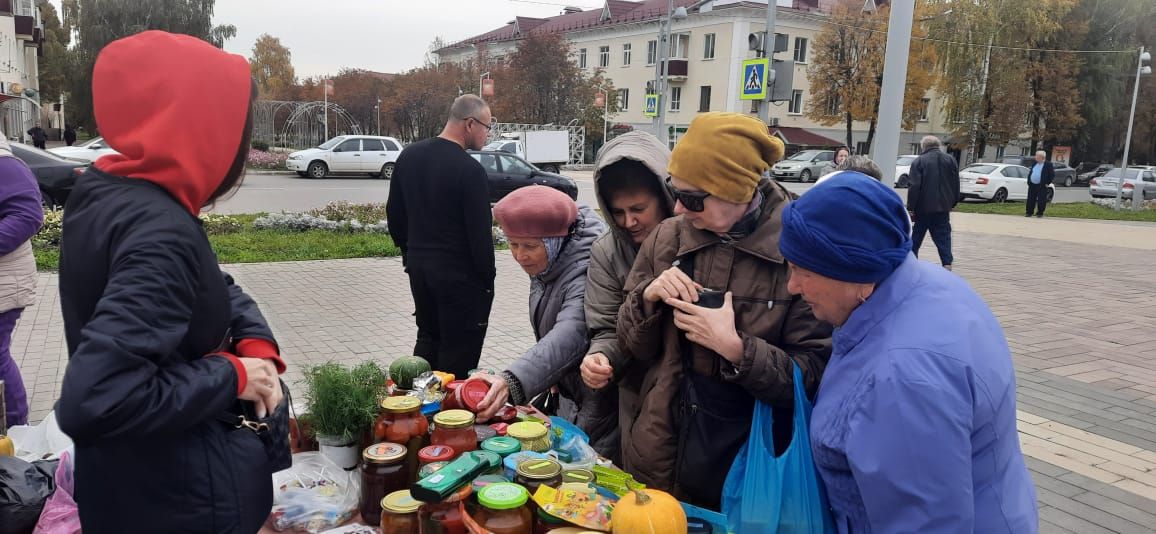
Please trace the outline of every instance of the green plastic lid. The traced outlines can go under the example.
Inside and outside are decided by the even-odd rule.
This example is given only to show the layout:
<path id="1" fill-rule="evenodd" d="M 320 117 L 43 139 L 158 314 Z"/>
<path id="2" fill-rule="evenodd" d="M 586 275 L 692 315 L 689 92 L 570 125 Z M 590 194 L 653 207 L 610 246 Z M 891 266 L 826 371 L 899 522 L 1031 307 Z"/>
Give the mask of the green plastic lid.
<path id="1" fill-rule="evenodd" d="M 507 436 L 500 436 L 487 439 L 481 443 L 482 450 L 496 452 L 503 457 L 510 455 L 521 450 L 521 443 L 515 438 Z"/>
<path id="2" fill-rule="evenodd" d="M 511 483 L 496 483 L 484 487 L 478 495 L 479 503 L 486 508 L 494 510 L 506 510 L 518 508 L 526 504 L 529 498 L 529 494 L 527 490 L 519 485 Z"/>
<path id="3" fill-rule="evenodd" d="M 494 451 L 482 450 L 484 451 L 472 451 L 473 454 L 480 460 L 486 461 L 489 465 L 491 469 L 501 467 L 503 463 L 503 457 Z"/>

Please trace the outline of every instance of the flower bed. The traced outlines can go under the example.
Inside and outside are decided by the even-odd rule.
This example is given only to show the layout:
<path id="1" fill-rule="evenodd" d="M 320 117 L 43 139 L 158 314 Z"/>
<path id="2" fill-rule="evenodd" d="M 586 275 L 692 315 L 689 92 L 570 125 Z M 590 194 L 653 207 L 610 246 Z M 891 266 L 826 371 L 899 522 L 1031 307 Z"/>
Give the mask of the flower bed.
<path id="1" fill-rule="evenodd" d="M 246 162 L 247 167 L 251 169 L 270 170 L 284 170 L 286 160 L 288 156 L 286 153 L 272 152 L 267 152 L 255 149 L 251 149 L 248 154 Z"/>

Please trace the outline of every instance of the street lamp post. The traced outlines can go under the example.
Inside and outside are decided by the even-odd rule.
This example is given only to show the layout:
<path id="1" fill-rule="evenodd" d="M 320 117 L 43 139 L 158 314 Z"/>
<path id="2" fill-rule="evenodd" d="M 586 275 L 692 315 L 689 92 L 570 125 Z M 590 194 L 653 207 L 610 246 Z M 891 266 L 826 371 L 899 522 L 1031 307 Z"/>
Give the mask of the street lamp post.
<path id="1" fill-rule="evenodd" d="M 668 65 L 670 40 L 673 20 L 684 20 L 687 16 L 686 8 L 681 6 L 676 10 L 673 5 L 673 0 L 668 0 L 668 7 L 664 23 L 660 21 L 660 34 L 658 43 L 659 55 L 656 73 L 656 82 L 655 86 L 658 97 L 655 135 L 666 144 L 669 144 L 670 135 L 664 132 L 665 122 L 667 81 L 669 73 Z"/>
<path id="2" fill-rule="evenodd" d="M 381 98 L 377 98 L 377 103 L 375 107 L 376 131 L 378 136 L 382 135 L 381 134 L 380 126 L 381 104 Z"/>
<path id="3" fill-rule="evenodd" d="M 1151 60 L 1151 54 L 1142 46 L 1139 51 L 1134 89 L 1121 167 L 1121 175 L 1117 183 L 1115 210 L 1121 209 L 1123 186 L 1127 178 L 1130 147 L 1141 75 L 1151 74 L 1151 67 L 1145 64 Z M 1139 180 L 1133 190 L 1132 197 L 1133 209 L 1138 209 L 1142 202 L 1144 184 Z"/>
<path id="4" fill-rule="evenodd" d="M 602 147 L 607 143 L 608 118 L 608 114 L 610 95 L 604 84 L 601 84 L 597 86 L 602 93 L 603 99 L 603 132 Z"/>

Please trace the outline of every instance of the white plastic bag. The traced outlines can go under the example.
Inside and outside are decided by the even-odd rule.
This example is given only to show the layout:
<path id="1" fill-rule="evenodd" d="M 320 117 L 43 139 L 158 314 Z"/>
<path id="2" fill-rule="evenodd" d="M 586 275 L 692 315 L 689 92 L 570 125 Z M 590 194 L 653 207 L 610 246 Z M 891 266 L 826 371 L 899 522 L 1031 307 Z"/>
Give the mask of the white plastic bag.
<path id="1" fill-rule="evenodd" d="M 29 462 L 42 459 L 54 459 L 59 458 L 61 454 L 73 446 L 72 440 L 62 432 L 57 423 L 54 410 L 39 424 L 33 426 L 27 425 L 12 426 L 8 431 L 8 435 L 14 442 L 16 449 L 16 457 Z"/>
<path id="2" fill-rule="evenodd" d="M 293 465 L 288 469 L 273 474 L 274 494 L 274 504 L 271 515 L 274 528 L 279 531 L 298 529 L 314 534 L 334 528 L 350 520 L 358 511 L 360 492 L 360 480 L 356 471 L 347 472 L 319 452 L 304 452 L 293 455 Z"/>

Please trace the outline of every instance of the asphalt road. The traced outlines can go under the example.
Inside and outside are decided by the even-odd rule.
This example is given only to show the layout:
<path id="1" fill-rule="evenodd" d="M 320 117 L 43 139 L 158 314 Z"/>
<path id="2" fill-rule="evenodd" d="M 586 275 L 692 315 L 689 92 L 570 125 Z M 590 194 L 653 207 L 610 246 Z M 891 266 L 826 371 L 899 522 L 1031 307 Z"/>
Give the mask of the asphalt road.
<path id="1" fill-rule="evenodd" d="M 228 214 L 291 211 L 302 211 L 322 207 L 329 202 L 343 200 L 358 203 L 384 203 L 388 197 L 389 181 L 354 175 L 316 180 L 299 177 L 294 173 L 261 174 L 249 173 L 242 186 L 232 198 L 219 202 L 214 212 Z M 579 202 L 596 205 L 591 171 L 565 171 L 566 175 L 574 179 L 579 186 Z M 1058 187 L 1055 202 L 1084 202 L 1091 199 L 1086 187 Z M 785 186 L 791 191 L 802 194 L 814 185 L 786 182 Z M 896 189 L 897 194 L 906 199 L 906 189 Z"/>

